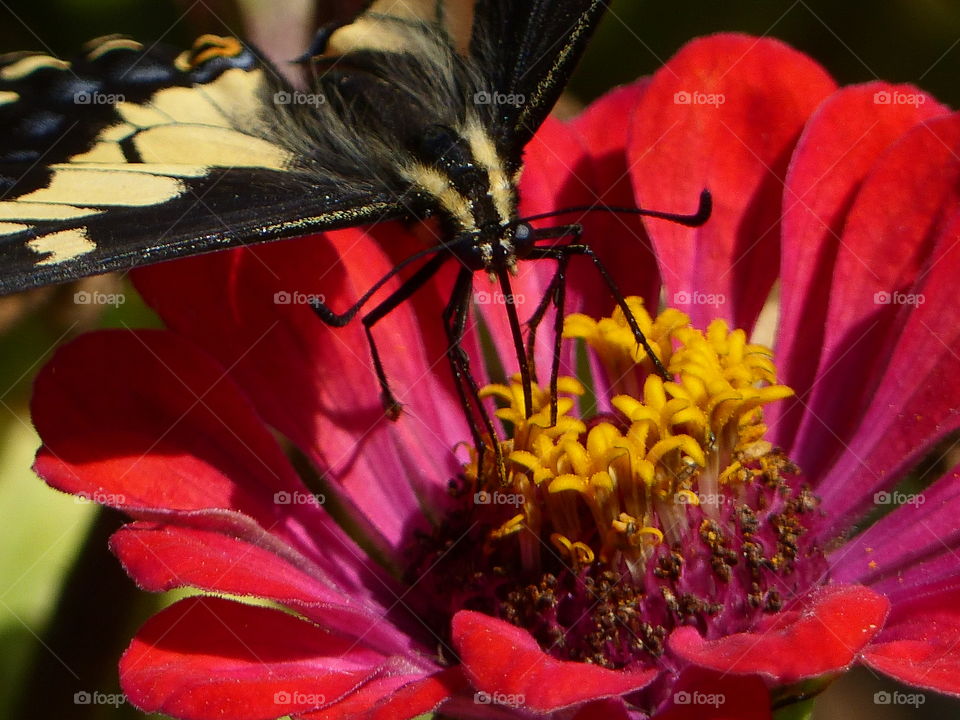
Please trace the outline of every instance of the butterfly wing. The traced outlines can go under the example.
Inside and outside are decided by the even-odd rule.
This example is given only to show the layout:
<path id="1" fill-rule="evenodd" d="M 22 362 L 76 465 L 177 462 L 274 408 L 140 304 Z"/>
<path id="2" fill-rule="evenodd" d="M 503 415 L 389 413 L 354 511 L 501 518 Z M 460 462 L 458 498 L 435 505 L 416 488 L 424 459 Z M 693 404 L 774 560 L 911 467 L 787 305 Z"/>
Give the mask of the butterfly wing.
<path id="1" fill-rule="evenodd" d="M 248 48 L 232 38 L 204 37 L 189 51 L 180 54 L 165 48 L 146 49 L 127 38 L 111 37 L 92 43 L 83 57 L 71 64 L 36 53 L 0 58 L 0 294 L 216 249 L 369 222 L 404 214 L 395 194 L 374 180 L 363 181 L 319 168 L 315 157 L 306 164 L 296 151 L 296 128 L 276 126 L 294 92 Z"/>
<path id="2" fill-rule="evenodd" d="M 465 58 L 474 69 L 469 82 L 481 82 L 459 101 L 489 106 L 475 108 L 497 140 L 498 150 L 516 169 L 520 164 L 522 150 L 550 112 L 608 4 L 608 0 L 374 0 L 361 15 L 348 25 L 322 30 L 313 50 L 338 58 L 363 52 L 381 56 L 411 51 L 410 27 L 430 28 L 454 52 Z M 379 66 L 388 67 L 391 63 L 378 60 Z"/>
<path id="3" fill-rule="evenodd" d="M 501 151 L 518 162 L 523 148 L 543 122 L 556 102 L 608 4 L 608 0 L 477 0 L 470 50 L 491 82 L 490 93 L 498 93 L 507 100 L 496 107 Z"/>

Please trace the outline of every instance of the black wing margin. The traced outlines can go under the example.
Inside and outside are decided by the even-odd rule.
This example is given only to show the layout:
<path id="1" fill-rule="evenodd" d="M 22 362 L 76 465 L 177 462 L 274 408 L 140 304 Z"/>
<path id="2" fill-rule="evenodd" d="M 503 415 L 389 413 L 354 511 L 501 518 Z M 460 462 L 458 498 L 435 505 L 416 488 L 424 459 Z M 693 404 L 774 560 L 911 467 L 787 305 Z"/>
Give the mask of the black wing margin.
<path id="1" fill-rule="evenodd" d="M 0 56 L 0 294 L 218 249 L 368 222 L 398 215 L 396 200 L 368 186 L 364 188 L 300 168 L 294 153 L 277 142 L 271 121 L 276 114 L 275 93 L 291 93 L 273 69 L 237 40 L 204 35 L 190 51 L 179 52 L 160 46 L 147 50 L 128 38 L 113 36 L 93 42 L 73 64 L 35 53 Z"/>
<path id="2" fill-rule="evenodd" d="M 500 104 L 497 109 L 502 136 L 500 140 L 504 151 L 517 158 L 552 109 L 608 5 L 610 0 L 477 0 L 471 43 L 471 54 L 480 61 L 483 73 L 489 77 L 491 85 L 488 91 L 523 99 L 521 102 Z"/>

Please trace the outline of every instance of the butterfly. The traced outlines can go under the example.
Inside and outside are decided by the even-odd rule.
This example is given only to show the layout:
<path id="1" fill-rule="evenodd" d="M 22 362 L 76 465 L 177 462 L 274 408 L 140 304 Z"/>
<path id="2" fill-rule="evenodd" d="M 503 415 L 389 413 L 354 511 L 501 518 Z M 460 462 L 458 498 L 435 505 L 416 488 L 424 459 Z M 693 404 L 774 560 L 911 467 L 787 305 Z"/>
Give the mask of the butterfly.
<path id="1" fill-rule="evenodd" d="M 372 332 L 374 325 L 451 261 L 461 264 L 443 318 L 450 345 L 449 360 L 463 407 L 494 437 L 462 346 L 475 272 L 486 272 L 502 289 L 520 366 L 527 412 L 531 412 L 530 346 L 525 347 L 509 281 L 520 260 L 551 259 L 558 263 L 556 279 L 533 317 L 530 338 L 552 301 L 561 317 L 564 272 L 571 256 L 586 255 L 594 262 L 661 374 L 665 374 L 606 270 L 572 224 L 536 229 L 517 213 L 523 150 L 555 103 L 607 5 L 607 0 L 376 0 L 349 23 L 322 27 L 300 62 L 309 80 L 305 89 L 294 88 L 251 47 L 235 38 L 206 35 L 182 53 L 160 45 L 146 47 L 126 37 L 110 36 L 91 42 L 73 63 L 40 54 L 22 53 L 0 57 L 0 294 L 220 249 L 393 219 L 437 219 L 442 241 L 403 261 L 342 314 L 316 301 L 312 307 L 323 322 L 340 327 L 354 319 L 389 280 L 405 268 L 415 268 L 399 287 L 362 316 L 385 407 L 394 418 L 399 411 Z M 692 215 L 620 209 L 697 226 L 710 215 L 710 196 L 705 192 Z M 480 429 L 472 422 L 475 443 L 482 448 Z"/>

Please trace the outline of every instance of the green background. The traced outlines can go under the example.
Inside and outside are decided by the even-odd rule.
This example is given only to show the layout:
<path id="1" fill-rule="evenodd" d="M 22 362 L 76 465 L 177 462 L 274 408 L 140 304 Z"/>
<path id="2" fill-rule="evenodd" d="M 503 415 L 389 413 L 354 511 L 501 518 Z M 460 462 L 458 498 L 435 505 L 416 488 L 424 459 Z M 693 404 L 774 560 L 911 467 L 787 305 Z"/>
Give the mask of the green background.
<path id="1" fill-rule="evenodd" d="M 120 519 L 103 515 L 45 487 L 28 469 L 38 441 L 29 424 L 27 408 L 31 379 L 56 345 L 85 330 L 105 325 L 136 326 L 155 323 L 149 312 L 132 299 L 119 310 L 81 311 L 70 301 L 74 288 L 49 289 L 0 301 L 0 718 L 119 718 L 139 716 L 130 709 L 74 705 L 71 698 L 76 689 L 116 693 L 115 660 L 135 628 L 163 601 L 136 593 L 104 548 L 104 538 Z M 880 79 L 916 83 L 953 107 L 960 105 L 960 2 L 954 0 L 819 0 L 808 2 L 773 0 L 692 0 L 666 3 L 617 0 L 570 87 L 576 97 L 585 102 L 611 87 L 656 70 L 687 40 L 705 34 L 733 30 L 781 38 L 816 59 L 842 84 Z M 237 33 L 242 24 L 230 2 L 180 3 L 165 0 L 36 0 L 30 2 L 0 2 L 0 51 L 35 48 L 70 57 L 85 39 L 116 32 L 185 46 L 198 32 Z M 863 670 L 838 680 L 818 701 L 815 717 L 888 719 L 918 717 L 960 717 L 960 704 L 926 692 L 922 709 L 874 705 L 873 692 L 894 685 Z M 275 0 L 269 6 L 281 10 L 284 0 Z M 291 59 L 303 49 L 290 47 Z"/>

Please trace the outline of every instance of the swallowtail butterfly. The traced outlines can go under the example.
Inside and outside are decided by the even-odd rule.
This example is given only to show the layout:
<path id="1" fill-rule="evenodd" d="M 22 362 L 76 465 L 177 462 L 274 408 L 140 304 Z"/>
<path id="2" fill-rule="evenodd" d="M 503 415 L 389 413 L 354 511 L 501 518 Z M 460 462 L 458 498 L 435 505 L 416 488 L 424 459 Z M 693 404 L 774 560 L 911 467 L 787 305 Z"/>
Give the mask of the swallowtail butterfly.
<path id="1" fill-rule="evenodd" d="M 236 39 L 205 35 L 184 53 L 114 35 L 91 42 L 73 63 L 40 54 L 22 53 L 0 57 L 0 294 L 210 251 L 391 219 L 438 218 L 444 240 L 400 265 L 420 265 L 401 287 L 363 316 L 387 410 L 397 410 L 370 328 L 450 261 L 462 264 L 444 317 L 451 346 L 449 357 L 465 411 L 494 435 L 461 346 L 475 271 L 485 271 L 511 298 L 510 277 L 518 260 L 549 258 L 559 262 L 558 279 L 534 316 L 537 322 L 562 293 L 565 266 L 572 255 L 591 256 L 629 319 L 634 320 L 599 260 L 579 241 L 577 225 L 535 230 L 518 212 L 517 186 L 524 148 L 551 109 L 607 5 L 607 0 L 375 0 L 349 24 L 322 28 L 303 59 L 314 103 L 276 102 L 299 92 L 250 47 Z M 530 412 L 530 374 L 516 308 L 506 303 Z M 327 324 L 342 325 L 356 317 L 388 277 L 341 315 L 318 303 L 313 309 Z M 633 210 L 691 225 L 703 223 L 710 213 L 709 195 L 704 192 L 697 213 L 687 216 Z M 522 103 L 476 103 L 482 92 L 525 99 Z M 638 342 L 647 343 L 633 320 Z"/>

